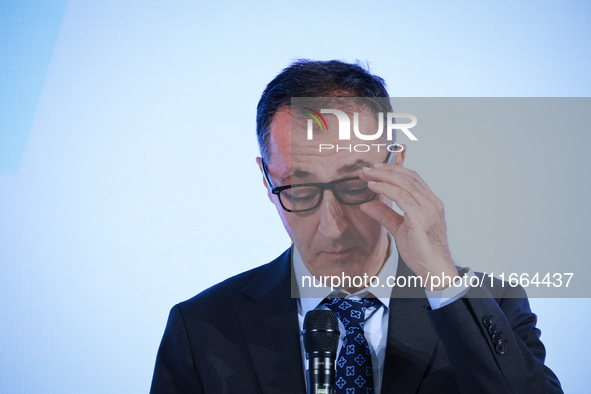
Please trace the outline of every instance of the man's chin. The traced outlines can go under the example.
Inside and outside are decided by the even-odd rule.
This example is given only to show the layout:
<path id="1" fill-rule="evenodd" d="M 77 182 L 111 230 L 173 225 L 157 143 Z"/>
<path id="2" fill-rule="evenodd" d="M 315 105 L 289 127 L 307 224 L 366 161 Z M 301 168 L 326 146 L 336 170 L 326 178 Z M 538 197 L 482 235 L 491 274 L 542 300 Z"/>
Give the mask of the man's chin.
<path id="1" fill-rule="evenodd" d="M 329 254 L 321 253 L 316 260 L 315 266 L 320 275 L 339 276 L 345 275 L 350 276 L 362 276 L 367 273 L 363 270 L 364 264 L 363 265 L 364 258 L 360 257 L 353 253 L 349 253 L 341 255 L 330 253 Z"/>
<path id="2" fill-rule="evenodd" d="M 334 264 L 341 265 L 347 265 L 357 260 L 351 250 L 340 252 L 321 252 L 319 256 L 320 260 L 324 263 L 334 265 Z"/>

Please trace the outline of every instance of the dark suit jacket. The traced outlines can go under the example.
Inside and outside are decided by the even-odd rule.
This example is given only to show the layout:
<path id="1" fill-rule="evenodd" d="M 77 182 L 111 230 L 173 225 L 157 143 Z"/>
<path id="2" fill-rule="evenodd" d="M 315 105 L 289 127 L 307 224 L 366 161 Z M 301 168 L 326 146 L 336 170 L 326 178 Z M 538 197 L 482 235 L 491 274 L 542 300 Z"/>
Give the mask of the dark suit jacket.
<path id="1" fill-rule="evenodd" d="M 233 277 L 172 308 L 156 361 L 151 393 L 306 393 L 297 314 L 297 299 L 291 297 L 291 263 L 289 249 L 273 262 Z M 491 288 L 472 288 L 469 293 L 483 298 L 465 297 L 435 311 L 431 311 L 423 290 L 421 298 L 391 298 L 382 393 L 562 393 L 558 379 L 544 364 L 545 350 L 539 339 L 540 331 L 535 327 L 536 317 L 531 311 L 523 288 L 502 287 L 500 280 Z M 401 259 L 397 275 L 413 274 Z M 503 346 L 496 345 L 495 333 L 503 339 Z"/>

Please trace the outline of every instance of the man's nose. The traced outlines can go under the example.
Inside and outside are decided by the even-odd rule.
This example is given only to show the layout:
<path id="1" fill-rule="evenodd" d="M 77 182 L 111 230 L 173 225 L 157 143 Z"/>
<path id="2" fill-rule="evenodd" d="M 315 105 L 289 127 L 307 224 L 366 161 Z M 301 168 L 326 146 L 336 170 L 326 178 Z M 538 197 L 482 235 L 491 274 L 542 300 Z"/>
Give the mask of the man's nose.
<path id="1" fill-rule="evenodd" d="M 318 208 L 320 217 L 319 230 L 323 236 L 329 239 L 339 239 L 348 227 L 348 223 L 343 214 L 342 210 L 342 206 L 334 196 L 331 190 L 326 190 L 321 204 Z"/>

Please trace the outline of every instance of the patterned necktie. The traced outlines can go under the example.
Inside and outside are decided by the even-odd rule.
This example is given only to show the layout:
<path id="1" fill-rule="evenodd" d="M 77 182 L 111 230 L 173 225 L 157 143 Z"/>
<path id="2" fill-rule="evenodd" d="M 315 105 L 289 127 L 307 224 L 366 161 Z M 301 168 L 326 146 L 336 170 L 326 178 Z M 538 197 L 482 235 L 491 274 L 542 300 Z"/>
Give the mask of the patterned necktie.
<path id="1" fill-rule="evenodd" d="M 372 367 L 371 352 L 364 334 L 365 310 L 381 302 L 377 299 L 358 299 L 326 298 L 322 303 L 335 313 L 344 326 L 346 331 L 341 350 L 337 358 L 336 379 L 335 383 L 338 388 L 334 394 L 374 394 L 374 385 Z"/>

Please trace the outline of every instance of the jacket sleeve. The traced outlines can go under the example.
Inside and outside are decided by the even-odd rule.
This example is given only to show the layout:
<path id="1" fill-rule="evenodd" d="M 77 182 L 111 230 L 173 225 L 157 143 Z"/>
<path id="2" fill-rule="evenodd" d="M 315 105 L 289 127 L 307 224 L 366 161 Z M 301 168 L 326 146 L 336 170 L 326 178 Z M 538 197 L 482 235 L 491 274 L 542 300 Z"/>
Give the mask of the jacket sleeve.
<path id="1" fill-rule="evenodd" d="M 545 349 L 539 338 L 541 333 L 536 327 L 536 315 L 532 313 L 524 290 L 520 287 L 510 287 L 504 282 L 505 290 L 500 298 L 495 299 L 486 287 L 473 288 L 463 297 L 442 308 L 435 310 L 428 310 L 428 314 L 445 348 L 451 363 L 456 373 L 458 384 L 462 393 L 563 393 L 560 383 L 552 371 L 544 365 Z M 503 282 L 498 281 L 500 288 Z"/>
<path id="2" fill-rule="evenodd" d="M 150 393 L 152 394 L 193 393 L 199 394 L 204 392 L 195 365 L 188 334 L 180 307 L 177 305 L 171 310 L 167 324 L 157 355 Z"/>

